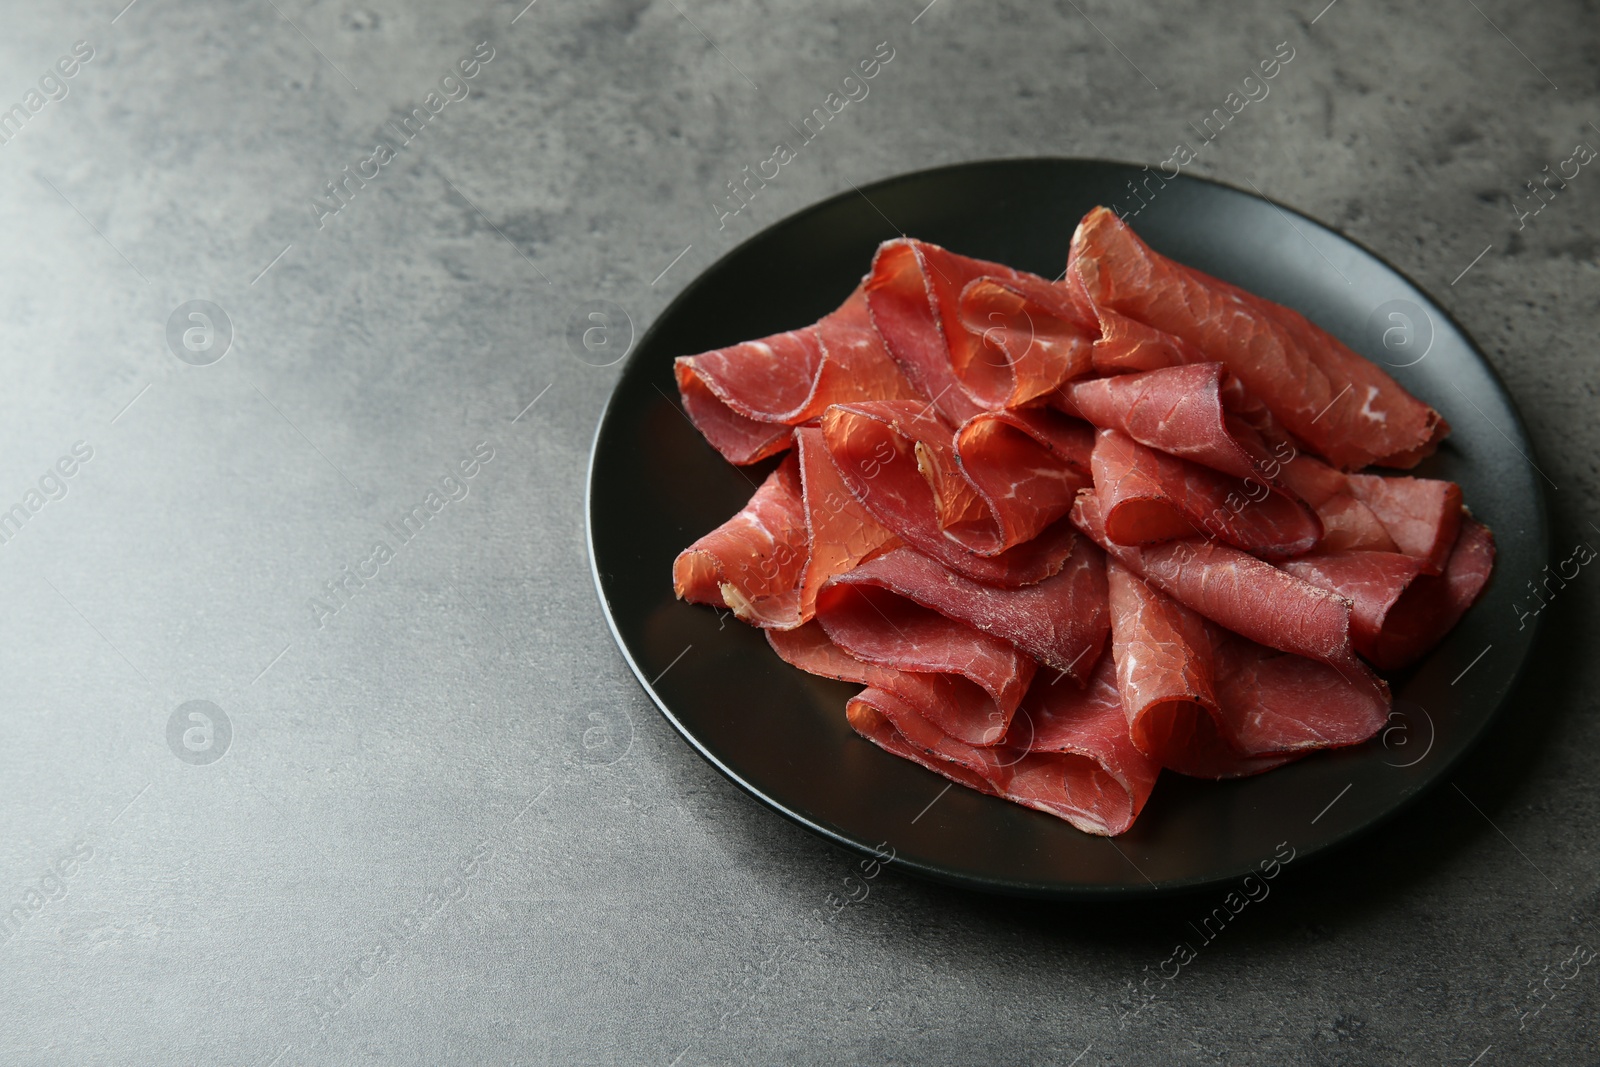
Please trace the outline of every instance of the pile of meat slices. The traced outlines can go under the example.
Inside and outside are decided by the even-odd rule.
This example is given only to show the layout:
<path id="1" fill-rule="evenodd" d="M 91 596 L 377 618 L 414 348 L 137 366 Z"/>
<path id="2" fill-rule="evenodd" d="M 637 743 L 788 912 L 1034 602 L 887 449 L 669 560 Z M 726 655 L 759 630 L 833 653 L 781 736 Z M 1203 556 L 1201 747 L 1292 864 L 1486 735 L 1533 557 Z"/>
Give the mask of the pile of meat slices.
<path id="1" fill-rule="evenodd" d="M 1062 280 L 1054 282 L 909 238 L 882 244 L 864 281 L 841 307 L 814 325 L 675 361 L 684 409 L 709 442 L 735 465 L 785 455 L 742 511 L 681 553 L 672 573 L 679 598 L 725 608 L 764 631 L 777 654 L 798 669 L 864 686 L 845 711 L 863 738 L 966 786 L 1056 815 L 1090 834 L 1117 835 L 1134 823 L 1161 770 L 1216 779 L 1261 773 L 1320 749 L 1361 744 L 1385 725 L 1391 694 L 1379 674 L 1416 662 L 1452 628 L 1483 590 L 1494 562 L 1492 534 L 1464 511 L 1459 487 L 1449 481 L 1354 472 L 1373 464 L 1407 469 L 1432 452 L 1450 428 L 1439 414 L 1303 316 L 1154 253 L 1113 212 L 1097 207 L 1077 227 Z"/>

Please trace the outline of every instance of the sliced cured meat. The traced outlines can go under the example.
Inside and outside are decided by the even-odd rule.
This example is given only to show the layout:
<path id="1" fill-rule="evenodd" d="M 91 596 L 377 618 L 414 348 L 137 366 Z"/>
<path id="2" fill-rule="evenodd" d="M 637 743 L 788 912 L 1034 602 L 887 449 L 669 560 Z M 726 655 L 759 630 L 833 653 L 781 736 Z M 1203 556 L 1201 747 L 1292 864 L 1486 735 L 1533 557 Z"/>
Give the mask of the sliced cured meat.
<path id="1" fill-rule="evenodd" d="M 869 687 L 847 704 L 847 718 L 859 734 L 890 752 L 913 761 L 957 783 L 1055 815 L 1088 834 L 1115 835 L 1126 831 L 1147 801 L 1160 769 L 1129 744 L 1125 725 L 1109 676 L 1087 688 L 1038 686 L 1030 693 L 1026 718 L 1020 717 L 1017 726 L 1029 726 L 1021 743 L 991 748 L 966 746 L 931 728 L 915 709 L 891 692 Z M 1039 748 L 1024 748 L 1027 739 L 1035 742 Z"/>
<path id="2" fill-rule="evenodd" d="M 1260 773 L 1319 749 L 1362 743 L 1387 722 L 1389 688 L 1367 663 L 1398 670 L 1427 654 L 1483 593 L 1495 560 L 1491 533 L 1466 515 L 1459 488 L 1443 480 L 1345 472 L 1370 462 L 1407 466 L 1433 450 L 1449 426 L 1375 367 L 1294 312 L 1159 256 L 1100 208 L 1080 224 L 1060 283 L 907 239 L 885 243 L 852 299 L 817 325 L 679 360 L 676 369 L 686 411 L 724 456 L 741 463 L 793 449 L 741 511 L 677 557 L 673 579 L 680 598 L 723 606 L 764 630 L 777 654 L 798 668 L 865 687 L 845 707 L 852 728 L 881 747 L 969 787 L 1053 814 L 1092 834 L 1119 834 L 1134 822 L 1162 769 L 1213 779 Z"/>
<path id="3" fill-rule="evenodd" d="M 1047 406 L 980 413 L 969 420 L 957 430 L 956 449 L 964 469 L 987 462 L 994 463 L 983 453 L 990 437 L 997 433 L 996 426 L 1003 426 L 1027 436 L 1072 470 L 1088 476 L 1094 440 L 1094 428 L 1084 421 Z"/>
<path id="4" fill-rule="evenodd" d="M 954 437 L 954 452 L 961 474 L 982 502 L 977 514 L 988 520 L 967 536 L 956 530 L 956 538 L 976 550 L 997 541 L 1007 547 L 1028 539 L 1067 513 L 1078 490 L 1088 486 L 1092 433 L 1087 425 L 1047 409 L 979 414 L 963 425 Z"/>
<path id="5" fill-rule="evenodd" d="M 1093 318 L 1067 288 L 996 263 L 964 257 L 923 241 L 905 238 L 885 242 L 877 252 L 865 286 L 872 319 L 888 349 L 908 379 L 953 424 L 960 424 L 987 407 L 1001 407 L 1037 388 L 1039 382 L 1053 378 L 1056 383 L 1089 368 L 1087 345 L 1098 328 Z M 984 333 L 997 328 L 1003 332 L 1020 317 L 1023 332 L 1003 341 L 1001 332 Z M 970 292 L 963 317 L 962 293 L 980 277 L 988 282 Z M 1039 340 L 1036 351 L 1023 342 L 1030 337 Z M 998 312 L 999 322 L 986 317 Z M 975 333 L 966 323 L 982 327 Z"/>
<path id="6" fill-rule="evenodd" d="M 1355 671 L 1272 649 L 1211 625 L 1217 676 L 1216 686 L 1224 721 L 1230 723 L 1229 739 L 1244 752 L 1274 751 L 1298 756 L 1314 749 L 1351 746 L 1372 738 L 1387 721 L 1391 705 L 1388 686 L 1369 671 Z"/>
<path id="7" fill-rule="evenodd" d="M 944 276 L 939 290 L 934 290 L 934 278 L 938 277 L 937 264 L 929 265 L 929 249 L 937 247 L 909 239 L 887 241 L 877 250 L 866 285 L 867 297 L 872 320 L 904 375 L 931 401 L 952 424 L 958 424 L 983 409 L 967 392 L 952 368 L 951 348 L 940 312 L 940 296 L 953 306 L 963 286 L 974 278 L 991 272 L 1000 265 L 967 260 L 967 270 L 959 270 L 953 262 L 943 264 L 956 274 Z"/>
<path id="8" fill-rule="evenodd" d="M 952 370 L 971 396 L 981 405 L 994 410 L 1022 406 L 1091 371 L 1093 336 L 1083 325 L 1065 318 L 1075 310 L 1064 306 L 1065 290 L 1037 278 L 1034 285 L 984 275 L 969 282 L 960 294 L 957 317 L 960 325 L 977 342 L 952 344 Z"/>
<path id="9" fill-rule="evenodd" d="M 1371 659 L 1389 613 L 1421 572 L 1419 561 L 1403 554 L 1377 551 L 1346 550 L 1316 554 L 1282 562 L 1279 566 L 1289 573 L 1343 596 L 1352 603 L 1351 620 L 1352 641 L 1356 650 Z"/>
<path id="10" fill-rule="evenodd" d="M 1146 371 L 1204 361 L 1204 356 L 1185 341 L 1104 307 L 1096 309 L 1100 333 L 1092 347 L 1091 360 L 1095 370 L 1103 374 L 1115 374 Z"/>
<path id="11" fill-rule="evenodd" d="M 992 779 L 1001 780 L 1010 775 L 996 749 L 964 745 L 928 725 L 916 708 L 892 692 L 869 686 L 846 703 L 846 719 L 858 734 L 891 754 L 918 764 L 956 783 L 988 795 L 1003 796 L 1002 788 Z M 904 723 L 917 741 L 913 741 L 900 731 L 896 723 Z"/>
<path id="12" fill-rule="evenodd" d="M 1001 535 L 994 510 L 963 477 L 947 437 L 949 429 L 924 407 L 902 401 L 836 405 L 825 412 L 820 425 L 833 462 L 853 495 L 887 527 L 912 546 L 967 577 L 992 584 L 1010 586 L 1031 584 L 1059 570 L 1071 546 L 1070 525 L 1060 518 L 1035 535 L 1000 552 L 981 556 L 970 548 L 972 542 L 1000 545 Z M 1064 515 L 1071 502 L 1059 498 L 1080 480 L 1068 466 L 1052 459 L 1059 488 L 1046 495 L 1050 480 L 1044 478 L 1039 498 L 1006 503 L 1009 536 L 1016 537 L 1021 526 L 1034 524 L 1040 515 Z M 980 517 L 942 524 L 941 517 L 975 515 Z M 966 510 L 974 503 L 983 505 L 984 511 Z"/>
<path id="13" fill-rule="evenodd" d="M 1080 687 L 1086 682 L 1109 633 L 1104 554 L 1086 538 L 1078 536 L 1062 570 L 1036 584 L 1010 590 L 976 582 L 907 547 L 882 554 L 834 580 L 836 584 L 876 587 L 907 599 L 1011 644 L 1049 669 L 1069 674 Z"/>
<path id="14" fill-rule="evenodd" d="M 758 421 L 737 413 L 712 391 L 701 377 L 677 369 L 677 381 L 685 414 L 706 440 L 729 462 L 741 465 L 753 464 L 781 452 L 791 445 L 791 428 L 784 424 Z"/>
<path id="15" fill-rule="evenodd" d="M 823 582 L 876 553 L 899 545 L 899 541 L 853 498 L 839 476 L 815 427 L 802 427 L 793 431 L 798 447 L 768 478 L 740 513 L 683 551 L 674 563 L 675 590 L 681 599 L 730 608 L 740 620 L 765 628 L 791 628 L 812 617 L 816 595 Z"/>
<path id="16" fill-rule="evenodd" d="M 1347 477 L 1351 493 L 1376 515 L 1400 551 L 1421 561 L 1424 572 L 1437 575 L 1443 570 L 1462 525 L 1463 514 L 1462 495 L 1459 485 L 1445 480 L 1395 476 L 1352 474 Z"/>
<path id="17" fill-rule="evenodd" d="M 1270 649 L 1212 624 L 1112 561 L 1108 571 L 1118 683 L 1133 743 L 1165 767 L 1192 776 L 1210 778 L 1235 777 L 1263 772 L 1315 749 L 1357 744 L 1371 737 L 1386 721 L 1389 705 L 1387 690 L 1370 675 L 1353 677 L 1325 663 Z"/>
<path id="18" fill-rule="evenodd" d="M 859 498 L 870 507 L 874 494 L 881 499 L 922 499 L 919 482 L 927 489 L 931 514 L 944 536 L 969 549 L 991 555 L 1000 551 L 1003 534 L 995 514 L 963 472 L 954 447 L 954 431 L 926 404 L 911 402 L 880 402 L 835 406 L 827 411 L 821 424 L 831 453 L 848 485 L 857 480 L 864 486 Z"/>
<path id="19" fill-rule="evenodd" d="M 782 450 L 791 442 L 787 428 L 816 418 L 827 405 L 844 400 L 914 398 L 918 394 L 900 372 L 871 323 L 863 289 L 859 287 L 842 306 L 815 325 L 675 360 L 675 375 L 688 416 L 709 442 L 731 462 L 748 465 Z"/>
<path id="20" fill-rule="evenodd" d="M 1260 435 L 1240 426 L 1237 418 L 1231 419 L 1224 400 L 1224 368 L 1218 363 L 1203 363 L 1068 384 L 1061 392 L 1070 409 L 1099 428 L 1118 430 L 1147 447 L 1209 467 L 1239 479 L 1260 478 L 1270 456 Z"/>
<path id="21" fill-rule="evenodd" d="M 869 686 L 892 693 L 931 723 L 941 722 L 953 726 L 953 735 L 981 737 L 992 733 L 996 725 L 994 700 L 979 686 L 962 675 L 903 671 L 860 660 L 834 645 L 818 622 L 812 621 L 792 630 L 767 630 L 768 641 L 778 655 L 788 663 L 811 674 Z"/>
<path id="22" fill-rule="evenodd" d="M 1004 793 L 1009 799 L 1064 818 L 1091 833 L 1115 835 L 1131 825 L 1151 793 L 1161 768 L 1136 748 L 1129 737 L 1111 655 L 1100 655 L 1086 685 L 1082 689 L 1056 684 L 1039 675 L 1012 724 L 1005 747 L 1012 753 L 1027 752 L 1012 764 L 1012 776 Z"/>
<path id="23" fill-rule="evenodd" d="M 1371 672 L 1355 657 L 1351 642 L 1351 603 L 1346 599 L 1230 546 L 1194 538 L 1134 549 L 1109 540 L 1095 495 L 1087 491 L 1079 496 L 1072 520 L 1118 562 L 1156 588 L 1219 625 L 1266 646 L 1333 665 L 1352 676 L 1370 676 Z"/>
<path id="24" fill-rule="evenodd" d="M 1322 527 L 1314 512 L 1296 497 L 1253 478 L 1242 480 L 1143 446 L 1118 430 L 1100 430 L 1092 458 L 1095 490 L 1107 537 L 1118 544 L 1136 546 L 1196 536 L 1214 537 L 1258 555 L 1275 559 L 1293 556 L 1310 550 L 1322 536 Z"/>
<path id="25" fill-rule="evenodd" d="M 1231 778 L 1263 772 L 1287 761 L 1274 750 L 1246 754 L 1228 741 L 1216 690 L 1212 640 L 1204 618 L 1156 590 L 1113 560 L 1107 565 L 1117 686 L 1131 741 L 1143 754 L 1169 769 L 1194 777 Z"/>
<path id="26" fill-rule="evenodd" d="M 961 541 L 975 548 L 989 539 L 989 531 L 998 530 L 999 540 L 1009 545 L 1021 542 L 1066 514 L 1078 490 L 1088 486 L 1093 437 L 1091 426 L 1047 407 L 981 413 L 968 420 L 955 434 L 955 455 L 966 484 L 975 489 L 984 506 L 973 514 L 994 516 L 989 524 L 975 528 L 982 540 L 958 536 Z M 934 466 L 931 453 L 922 458 L 925 472 Z"/>
<path id="27" fill-rule="evenodd" d="M 1347 475 L 1308 454 L 1296 452 L 1278 468 L 1283 483 L 1315 509 L 1324 529 L 1324 537 L 1319 547 L 1325 551 L 1361 550 L 1397 552 L 1398 548 L 1387 529 L 1372 509 L 1355 496 Z"/>
<path id="28" fill-rule="evenodd" d="M 1229 367 L 1291 433 L 1338 466 L 1350 470 L 1374 463 L 1409 467 L 1433 450 L 1450 429 L 1440 414 L 1410 395 L 1387 374 L 1296 313 L 1157 254 L 1111 211 L 1096 207 L 1081 221 L 1072 242 L 1068 265 L 1095 306 L 1120 313 L 1185 340 L 1206 357 Z"/>
<path id="29" fill-rule="evenodd" d="M 823 583 L 832 576 L 848 572 L 861 561 L 899 545 L 900 541 L 852 496 L 827 452 L 820 429 L 803 426 L 794 430 L 808 539 L 805 559 L 799 583 L 794 625 L 813 617 L 816 597 Z"/>
<path id="30" fill-rule="evenodd" d="M 1493 537 L 1483 525 L 1469 519 L 1462 524 L 1442 575 L 1424 575 L 1418 558 L 1395 553 L 1359 551 L 1324 553 L 1284 562 L 1282 568 L 1352 601 L 1352 632 L 1355 648 L 1381 669 L 1394 670 L 1410 665 L 1434 647 L 1457 622 L 1482 592 L 1494 563 Z"/>
<path id="31" fill-rule="evenodd" d="M 740 619 L 758 625 L 791 625 L 798 613 L 800 576 L 807 559 L 807 528 L 798 457 L 791 454 L 768 476 L 743 509 L 719 527 L 700 538 L 676 558 L 673 569 L 675 595 L 690 602 L 731 608 Z"/>
<path id="32" fill-rule="evenodd" d="M 1487 527 L 1472 518 L 1463 521 L 1442 575 L 1420 575 L 1390 612 L 1371 657 L 1381 669 L 1397 669 L 1414 663 L 1434 647 L 1461 619 L 1482 594 L 1491 576 L 1496 555 L 1493 535 Z"/>
<path id="33" fill-rule="evenodd" d="M 978 723 L 941 706 L 921 709 L 940 730 L 970 745 L 993 745 L 1000 741 L 1033 676 L 1035 663 L 1007 642 L 938 613 L 881 587 L 836 582 L 825 585 L 818 597 L 816 619 L 831 641 L 859 660 L 907 672 L 959 675 L 980 686 L 991 700 L 990 714 Z"/>
<path id="34" fill-rule="evenodd" d="M 1327 534 L 1321 547 L 1328 551 L 1359 549 L 1398 552 L 1417 558 L 1426 574 L 1441 572 L 1461 525 L 1463 513 L 1461 491 L 1455 483 L 1437 479 L 1359 474 L 1345 474 L 1310 456 L 1300 454 L 1281 467 L 1282 480 L 1316 509 Z"/>

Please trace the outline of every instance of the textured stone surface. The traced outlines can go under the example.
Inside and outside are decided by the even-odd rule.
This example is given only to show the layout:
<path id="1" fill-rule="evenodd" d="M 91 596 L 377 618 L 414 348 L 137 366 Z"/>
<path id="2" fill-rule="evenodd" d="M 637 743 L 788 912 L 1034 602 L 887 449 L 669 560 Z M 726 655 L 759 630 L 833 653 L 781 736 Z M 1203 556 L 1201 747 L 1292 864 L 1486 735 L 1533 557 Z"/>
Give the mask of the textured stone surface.
<path id="1" fill-rule="evenodd" d="M 1588 568 L 1548 606 L 1548 636 L 1505 722 L 1453 781 L 1369 841 L 1291 872 L 1175 978 L 1138 993 L 1211 899 L 1115 910 L 1028 905 L 956 894 L 889 873 L 832 923 L 820 911 L 854 862 L 750 802 L 692 753 L 651 709 L 614 648 L 596 605 L 583 548 L 582 479 L 591 434 L 616 372 L 579 361 L 563 341 L 568 317 L 596 297 L 620 303 L 641 329 L 713 258 L 762 226 L 850 184 L 965 158 L 1047 153 L 1160 161 L 1282 41 L 1296 56 L 1190 168 L 1271 195 L 1344 229 L 1433 291 L 1480 342 L 1522 405 L 1552 489 L 1557 560 L 1596 531 L 1600 171 L 1590 164 L 1535 218 L 1512 213 L 1521 185 L 1600 138 L 1600 73 L 1591 5 L 1305 3 L 1226 6 L 897 0 L 869 5 L 681 0 L 554 0 L 426 5 L 412 0 L 238 2 L 72 0 L 0 6 L 0 108 L 18 102 L 81 39 L 94 55 L 0 150 L 0 506 L 11 506 L 80 440 L 94 453 L 0 550 L 0 904 L 22 908 L 0 950 L 0 1061 L 8 1063 L 552 1063 L 1355 1064 L 1588 1062 L 1599 1042 L 1600 968 L 1552 978 L 1580 946 L 1599 947 L 1597 876 L 1596 572 Z M 717 228 L 722 184 L 756 162 L 883 40 L 896 54 L 870 88 L 747 209 Z M 320 226 L 312 200 L 483 41 L 494 56 L 420 134 Z M 322 626 L 308 603 L 485 440 L 494 458 Z M 223 307 L 235 334 L 225 359 L 194 367 L 168 351 L 167 318 L 190 299 Z M 188 700 L 214 701 L 232 725 L 222 759 L 193 764 L 168 722 Z"/>

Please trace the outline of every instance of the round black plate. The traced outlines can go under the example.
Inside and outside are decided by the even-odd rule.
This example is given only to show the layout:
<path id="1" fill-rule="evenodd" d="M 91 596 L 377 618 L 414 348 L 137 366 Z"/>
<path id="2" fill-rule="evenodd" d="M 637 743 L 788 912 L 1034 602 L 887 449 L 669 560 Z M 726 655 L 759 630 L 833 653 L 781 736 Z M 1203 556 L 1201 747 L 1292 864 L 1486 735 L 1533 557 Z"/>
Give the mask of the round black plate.
<path id="1" fill-rule="evenodd" d="M 1498 537 L 1498 568 L 1486 595 L 1425 662 L 1394 681 L 1397 711 L 1379 738 L 1357 748 L 1319 754 L 1259 777 L 1217 784 L 1164 774 L 1132 831 L 1112 841 L 1084 834 L 1052 817 L 958 787 L 855 736 L 842 713 L 852 687 L 811 677 L 779 661 L 760 633 L 725 614 L 675 601 L 669 572 L 676 553 L 740 509 L 769 468 L 734 469 L 705 444 L 677 405 L 672 358 L 811 323 L 839 304 L 866 271 L 876 244 L 901 232 L 1052 278 L 1060 275 L 1074 225 L 1092 205 L 1139 206 L 1126 184 L 1156 172 L 1104 161 L 1031 159 L 969 163 L 890 179 L 810 207 L 746 241 L 706 271 L 655 322 L 623 369 L 596 436 L 588 481 L 588 537 L 597 589 L 622 653 L 666 718 L 713 766 L 760 801 L 819 834 L 861 852 L 893 848 L 897 866 L 932 878 L 982 890 L 1062 898 L 1133 898 L 1242 878 L 1286 842 L 1300 858 L 1373 827 L 1442 776 L 1500 709 L 1532 644 L 1534 626 L 1519 627 L 1513 601 L 1547 560 L 1546 509 L 1522 421 L 1491 367 L 1458 326 L 1416 286 L 1364 248 L 1310 219 L 1240 190 L 1186 176 L 1167 182 L 1130 223 L 1158 251 L 1301 311 L 1365 355 L 1385 364 L 1402 384 L 1443 413 L 1455 429 L 1442 449 L 1415 472 L 1459 481 L 1470 508 Z"/>

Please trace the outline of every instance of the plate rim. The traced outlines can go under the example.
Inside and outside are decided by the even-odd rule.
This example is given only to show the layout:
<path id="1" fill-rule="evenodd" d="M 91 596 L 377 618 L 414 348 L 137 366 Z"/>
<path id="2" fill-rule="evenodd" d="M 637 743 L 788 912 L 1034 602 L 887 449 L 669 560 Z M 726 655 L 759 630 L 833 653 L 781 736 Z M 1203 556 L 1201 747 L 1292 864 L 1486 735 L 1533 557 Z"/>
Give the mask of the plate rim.
<path id="1" fill-rule="evenodd" d="M 1150 164 L 1098 157 L 1026 155 L 965 160 L 891 175 L 808 203 L 757 230 L 709 263 L 659 311 L 622 361 L 596 424 L 590 444 L 584 483 L 585 548 L 596 596 L 613 642 L 641 687 L 674 730 L 719 773 L 767 809 L 853 853 L 882 860 L 880 852 L 794 810 L 754 785 L 716 755 L 678 718 L 645 675 L 619 629 L 604 585 L 594 540 L 595 465 L 603 436 L 616 412 L 621 383 L 640 360 L 660 325 L 704 286 L 721 265 L 776 230 L 804 216 L 860 196 L 889 185 L 953 172 L 1002 165 L 1086 164 L 1139 170 Z M 1016 898 L 1090 902 L 1153 901 L 1191 895 L 1238 880 L 1255 870 L 1252 866 L 1183 879 L 1112 886 L 1032 882 L 959 873 L 897 856 L 884 865 L 954 888 Z M 1471 333 L 1422 285 L 1373 249 L 1337 228 L 1262 193 L 1207 176 L 1181 173 L 1178 177 L 1267 204 L 1337 236 L 1404 281 L 1440 313 L 1461 338 L 1504 399 L 1512 417 L 1512 442 L 1532 464 L 1534 448 L 1517 399 Z M 1384 827 L 1434 791 L 1477 748 L 1520 687 L 1544 628 L 1542 614 L 1537 616 L 1522 653 L 1497 704 L 1455 754 L 1444 761 L 1428 779 L 1371 818 L 1309 848 L 1295 858 L 1323 858 Z M 1536 507 L 1530 517 L 1530 544 L 1537 546 L 1535 563 L 1548 562 L 1550 551 L 1549 501 L 1542 485 L 1530 478 Z"/>

